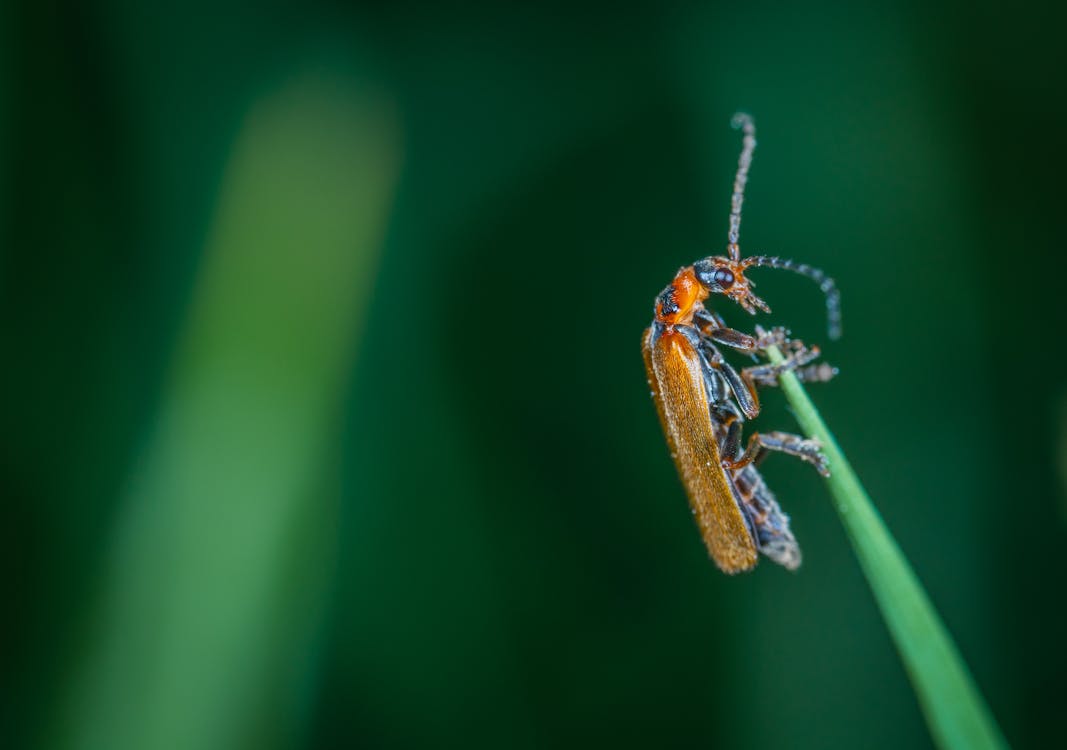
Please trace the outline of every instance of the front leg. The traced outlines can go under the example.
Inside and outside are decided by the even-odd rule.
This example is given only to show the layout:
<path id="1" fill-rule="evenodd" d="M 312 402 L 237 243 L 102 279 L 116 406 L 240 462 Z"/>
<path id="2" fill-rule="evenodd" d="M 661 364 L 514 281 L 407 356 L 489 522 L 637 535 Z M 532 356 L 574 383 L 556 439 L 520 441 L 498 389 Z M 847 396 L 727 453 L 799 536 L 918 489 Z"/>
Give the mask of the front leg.
<path id="1" fill-rule="evenodd" d="M 757 327 L 757 337 L 726 326 L 721 316 L 702 307 L 694 312 L 694 321 L 700 333 L 716 342 L 748 354 L 763 354 L 770 346 L 781 346 L 788 341 L 788 330 L 783 327 L 773 327 L 769 333 Z"/>
<path id="2" fill-rule="evenodd" d="M 826 363 L 808 365 L 821 354 L 818 347 L 807 348 L 800 341 L 790 341 L 788 351 L 784 360 L 779 364 L 766 364 L 745 368 L 742 372 L 743 376 L 760 386 L 779 386 L 779 374 L 786 371 L 793 371 L 802 382 L 826 382 L 838 374 L 838 369 Z"/>
<path id="3" fill-rule="evenodd" d="M 779 374 L 792 370 L 801 382 L 827 382 L 838 374 L 838 369 L 826 363 L 808 365 L 820 355 L 820 349 L 816 346 L 809 348 L 798 340 L 786 339 L 780 346 L 785 356 L 784 361 L 777 365 L 766 364 L 745 368 L 742 373 L 745 378 L 762 387 L 773 387 L 779 385 Z M 768 333 L 757 325 L 756 332 L 762 339 L 771 336 L 774 332 Z"/>
<path id="4" fill-rule="evenodd" d="M 757 386 L 764 387 L 776 387 L 780 385 L 779 376 L 782 372 L 792 369 L 798 380 L 802 382 L 827 382 L 839 373 L 837 368 L 824 362 L 802 367 L 784 361 L 780 366 L 766 366 L 746 368 L 743 372 L 750 377 Z"/>
<path id="5" fill-rule="evenodd" d="M 705 386 L 708 391 L 709 400 L 713 402 L 725 400 L 727 394 L 722 387 L 723 381 L 728 385 L 744 415 L 748 418 L 753 418 L 759 414 L 760 409 L 759 400 L 754 381 L 745 378 L 725 360 L 712 341 L 697 328 L 693 326 L 677 326 L 676 330 L 686 337 L 693 346 L 700 354 L 704 371 Z"/>

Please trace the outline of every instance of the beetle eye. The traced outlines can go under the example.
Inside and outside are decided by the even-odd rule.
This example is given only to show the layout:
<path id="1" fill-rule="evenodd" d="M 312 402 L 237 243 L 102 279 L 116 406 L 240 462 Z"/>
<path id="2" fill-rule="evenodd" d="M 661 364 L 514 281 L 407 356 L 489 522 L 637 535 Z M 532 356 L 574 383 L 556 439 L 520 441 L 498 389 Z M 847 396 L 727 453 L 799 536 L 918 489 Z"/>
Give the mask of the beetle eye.
<path id="1" fill-rule="evenodd" d="M 712 274 L 712 281 L 721 288 L 726 289 L 733 285 L 735 278 L 730 270 L 723 268 L 719 268 Z"/>

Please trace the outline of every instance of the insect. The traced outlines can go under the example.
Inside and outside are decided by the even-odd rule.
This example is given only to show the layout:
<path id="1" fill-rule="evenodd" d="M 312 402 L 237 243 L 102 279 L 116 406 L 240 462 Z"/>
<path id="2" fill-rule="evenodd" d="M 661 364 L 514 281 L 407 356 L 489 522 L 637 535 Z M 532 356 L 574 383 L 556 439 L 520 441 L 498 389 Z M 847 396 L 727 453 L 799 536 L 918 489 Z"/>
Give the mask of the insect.
<path id="1" fill-rule="evenodd" d="M 708 552 L 720 569 L 731 574 L 754 568 L 759 552 L 792 571 L 801 564 L 801 553 L 786 516 L 757 469 L 770 450 L 782 452 L 812 464 L 821 475 L 830 475 L 818 441 L 783 432 L 753 433 L 742 449 L 743 423 L 761 412 L 757 388 L 777 385 L 779 373 L 792 369 L 802 381 L 828 381 L 837 371 L 825 363 L 811 364 L 820 351 L 790 338 L 783 327 L 767 331 L 757 326 L 753 336 L 727 326 L 722 317 L 703 304 L 712 294 L 724 295 L 750 314 L 771 312 L 768 304 L 753 293 L 754 283 L 744 275 L 749 269 L 763 267 L 789 270 L 815 280 L 825 294 L 830 337 L 835 340 L 841 332 L 840 297 L 834 282 L 819 269 L 770 256 L 753 256 L 742 259 L 738 245 L 743 197 L 756 140 L 753 120 L 747 114 L 734 115 L 733 126 L 742 130 L 743 142 L 732 194 L 726 256 L 708 256 L 680 269 L 672 282 L 656 297 L 654 322 L 644 332 L 642 346 L 649 384 L 665 434 Z M 738 371 L 721 355 L 720 345 L 750 355 L 758 363 Z M 779 347 L 786 359 L 779 365 L 759 362 L 771 346 Z"/>

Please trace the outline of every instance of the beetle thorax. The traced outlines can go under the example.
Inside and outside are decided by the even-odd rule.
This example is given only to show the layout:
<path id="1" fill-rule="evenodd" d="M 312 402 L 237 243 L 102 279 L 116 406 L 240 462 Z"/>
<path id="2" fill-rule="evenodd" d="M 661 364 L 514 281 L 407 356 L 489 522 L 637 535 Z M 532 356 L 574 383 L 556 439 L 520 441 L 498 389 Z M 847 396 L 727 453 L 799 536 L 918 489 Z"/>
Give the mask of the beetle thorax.
<path id="1" fill-rule="evenodd" d="M 671 284 L 666 287 L 656 299 L 655 308 L 655 318 L 657 322 L 667 325 L 687 325 L 691 324 L 695 307 L 708 296 L 708 291 L 695 276 L 692 266 L 681 268 Z"/>

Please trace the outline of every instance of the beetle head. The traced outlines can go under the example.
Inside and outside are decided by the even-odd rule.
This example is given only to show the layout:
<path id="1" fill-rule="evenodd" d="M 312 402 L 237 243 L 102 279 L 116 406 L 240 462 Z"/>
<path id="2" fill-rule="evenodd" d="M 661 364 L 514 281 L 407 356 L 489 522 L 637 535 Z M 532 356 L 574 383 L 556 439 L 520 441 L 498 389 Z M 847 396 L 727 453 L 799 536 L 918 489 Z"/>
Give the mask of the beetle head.
<path id="1" fill-rule="evenodd" d="M 702 285 L 712 294 L 722 294 L 730 298 L 752 315 L 758 311 L 771 312 L 767 303 L 752 292 L 755 283 L 746 278 L 744 273 L 750 264 L 747 260 L 735 260 L 721 256 L 713 256 L 701 260 L 693 265 L 694 274 Z"/>
<path id="2" fill-rule="evenodd" d="M 709 293 L 722 294 L 730 298 L 751 314 L 771 311 L 767 303 L 751 291 L 755 284 L 744 276 L 746 270 L 753 267 L 764 267 L 788 270 L 811 279 L 818 284 L 826 299 L 829 335 L 831 339 L 840 338 L 841 331 L 840 295 L 833 280 L 822 271 L 806 264 L 771 256 L 753 256 L 743 259 L 735 259 L 722 256 L 712 256 L 699 261 L 693 265 L 694 275 Z"/>

